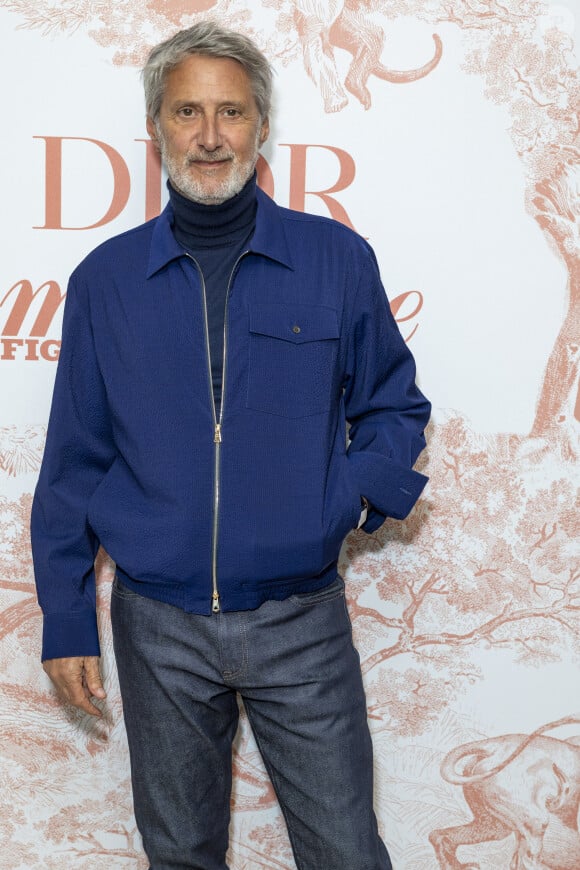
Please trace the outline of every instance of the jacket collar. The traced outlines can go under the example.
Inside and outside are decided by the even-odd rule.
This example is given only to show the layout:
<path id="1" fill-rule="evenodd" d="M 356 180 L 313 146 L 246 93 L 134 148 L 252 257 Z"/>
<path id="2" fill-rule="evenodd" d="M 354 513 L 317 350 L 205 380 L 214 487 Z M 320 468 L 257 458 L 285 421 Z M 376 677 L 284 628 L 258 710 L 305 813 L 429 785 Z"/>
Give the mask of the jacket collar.
<path id="1" fill-rule="evenodd" d="M 294 269 L 290 254 L 279 208 L 275 202 L 258 187 L 256 191 L 257 200 L 256 227 L 250 243 L 250 251 L 276 261 L 289 268 Z M 151 239 L 150 253 L 146 277 L 150 278 L 173 260 L 186 255 L 184 250 L 175 238 L 172 229 L 174 217 L 170 202 L 155 221 Z"/>

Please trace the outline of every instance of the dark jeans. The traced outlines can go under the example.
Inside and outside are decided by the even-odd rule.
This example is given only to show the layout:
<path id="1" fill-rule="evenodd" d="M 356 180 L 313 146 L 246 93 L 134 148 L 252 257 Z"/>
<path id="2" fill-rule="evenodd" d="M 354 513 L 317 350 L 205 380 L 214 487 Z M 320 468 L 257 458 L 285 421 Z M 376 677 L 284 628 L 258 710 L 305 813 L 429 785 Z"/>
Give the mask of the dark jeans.
<path id="1" fill-rule="evenodd" d="M 392 870 L 388 854 L 379 836 L 373 806 L 372 750 L 358 655 L 353 645 L 342 579 L 320 591 L 292 596 L 284 601 L 268 601 L 256 610 L 202 616 L 185 613 L 177 608 L 140 596 L 115 581 L 111 606 L 116 657 L 130 751 L 135 813 L 152 870 L 226 870 L 232 767 L 232 743 L 239 719 L 236 692 L 240 693 L 257 742 L 284 815 L 298 870 Z"/>

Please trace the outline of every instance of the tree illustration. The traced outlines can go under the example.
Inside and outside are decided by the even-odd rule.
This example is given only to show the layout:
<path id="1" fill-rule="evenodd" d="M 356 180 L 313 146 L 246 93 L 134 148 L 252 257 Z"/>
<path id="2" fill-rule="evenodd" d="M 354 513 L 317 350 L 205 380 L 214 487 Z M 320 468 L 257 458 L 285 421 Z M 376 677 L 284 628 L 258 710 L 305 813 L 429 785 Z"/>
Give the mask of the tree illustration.
<path id="1" fill-rule="evenodd" d="M 126 783 L 110 789 L 103 796 L 102 804 L 96 811 L 95 798 L 88 798 L 62 807 L 46 821 L 39 822 L 37 826 L 46 840 L 52 844 L 55 862 L 52 866 L 84 866 L 81 859 L 88 858 L 94 863 L 87 862 L 86 866 L 96 866 L 95 861 L 100 857 L 109 861 L 115 858 L 130 860 L 135 868 L 144 868 L 148 865 L 143 856 L 141 842 L 133 817 L 133 809 L 130 791 Z"/>
<path id="2" fill-rule="evenodd" d="M 580 658 L 580 568 L 577 549 L 578 496 L 562 465 L 544 468 L 541 455 L 521 458 L 522 439 L 486 438 L 470 432 L 461 418 L 454 418 L 439 428 L 431 450 L 429 466 L 432 471 L 429 496 L 400 528 L 388 523 L 368 540 L 359 532 L 348 539 L 344 555 L 351 616 L 362 658 L 362 667 L 376 696 L 370 703 L 370 713 L 380 720 L 383 728 L 410 735 L 420 733 L 464 686 L 478 679 L 478 669 L 470 660 L 475 649 L 508 647 L 520 661 L 535 664 L 560 659 L 565 654 Z M 388 681 L 372 675 L 374 668 L 387 663 L 398 666 Z"/>
<path id="3" fill-rule="evenodd" d="M 569 307 L 547 364 L 546 372 L 536 412 L 532 435 L 541 436 L 564 430 L 566 437 L 565 445 L 570 459 L 578 459 L 578 420 L 580 416 L 580 388 L 578 382 L 580 358 L 580 220 L 580 151 L 577 146 L 562 150 L 560 161 L 550 177 L 536 183 L 537 196 L 532 200 L 538 211 L 536 218 L 541 227 L 552 237 L 568 270 Z"/>
<path id="4" fill-rule="evenodd" d="M 40 466 L 46 430 L 44 426 L 27 426 L 22 430 L 14 425 L 10 426 L 0 427 L 0 471 L 6 471 L 12 478 L 24 473 L 37 471 Z"/>
<path id="5" fill-rule="evenodd" d="M 567 309 L 560 331 L 548 360 L 531 433 L 534 437 L 554 437 L 570 460 L 580 456 L 579 436 L 580 404 L 580 193 L 580 126 L 578 122 L 580 79 L 571 36 L 548 22 L 543 29 L 539 24 L 549 11 L 547 4 L 533 0 L 524 4 L 516 0 L 482 2 L 457 0 L 429 0 L 425 3 L 389 3 L 434 23 L 450 23 L 471 34 L 472 40 L 464 65 L 465 71 L 483 79 L 485 95 L 490 101 L 508 106 L 512 123 L 509 131 L 516 152 L 525 165 L 527 179 L 526 206 L 546 235 L 550 244 L 562 260 L 568 272 Z"/>
<path id="6" fill-rule="evenodd" d="M 281 836 L 281 818 L 279 825 L 267 824 L 247 829 L 245 838 L 231 844 L 238 854 L 236 870 L 279 870 L 294 870 L 295 866 L 288 840 L 286 836 Z"/>
<path id="7" fill-rule="evenodd" d="M 24 494 L 16 501 L 11 501 L 5 496 L 0 496 L 0 531 L 1 535 L 0 554 L 0 600 L 2 604 L 0 615 L 0 640 L 14 632 L 21 626 L 30 620 L 38 619 L 40 614 L 36 598 L 31 566 L 29 524 L 32 495 Z"/>

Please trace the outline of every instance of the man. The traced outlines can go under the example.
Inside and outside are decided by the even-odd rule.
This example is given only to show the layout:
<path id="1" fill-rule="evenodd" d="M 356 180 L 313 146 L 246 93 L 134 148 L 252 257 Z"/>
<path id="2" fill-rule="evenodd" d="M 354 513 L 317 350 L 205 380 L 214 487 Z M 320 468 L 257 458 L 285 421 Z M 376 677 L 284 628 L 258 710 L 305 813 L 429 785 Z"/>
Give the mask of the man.
<path id="1" fill-rule="evenodd" d="M 152 870 L 226 868 L 231 780 L 231 747 L 237 724 L 239 692 L 284 813 L 297 866 L 304 870 L 384 870 L 391 867 L 372 809 L 372 754 L 358 657 L 354 648 L 337 561 L 343 537 L 358 524 L 371 533 L 389 516 L 405 517 L 427 481 L 411 467 L 423 447 L 429 404 L 414 385 L 415 366 L 389 311 L 373 253 L 364 240 L 337 222 L 280 208 L 256 187 L 255 163 L 269 132 L 271 73 L 267 60 L 250 40 L 207 21 L 179 33 L 153 50 L 144 69 L 148 132 L 159 148 L 169 176 L 170 203 L 159 218 L 100 245 L 72 274 L 66 304 L 62 344 L 45 453 L 33 509 L 33 545 L 39 600 L 44 612 L 43 665 L 64 698 L 86 712 L 100 715 L 91 698 L 105 698 L 99 675 L 93 561 L 100 543 L 118 564 L 111 605 L 115 649 L 129 743 L 136 816 Z"/>

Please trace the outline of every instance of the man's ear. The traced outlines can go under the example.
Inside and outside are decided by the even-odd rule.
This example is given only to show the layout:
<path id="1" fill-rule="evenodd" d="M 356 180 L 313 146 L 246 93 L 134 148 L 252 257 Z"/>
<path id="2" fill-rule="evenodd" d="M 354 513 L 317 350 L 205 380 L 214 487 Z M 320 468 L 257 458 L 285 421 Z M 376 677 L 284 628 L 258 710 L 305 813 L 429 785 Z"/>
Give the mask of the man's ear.
<path id="1" fill-rule="evenodd" d="M 267 116 L 262 123 L 259 140 L 260 147 L 266 142 L 269 136 L 270 129 L 269 124 L 269 119 Z"/>
<path id="2" fill-rule="evenodd" d="M 147 115 L 146 122 L 146 128 L 149 136 L 156 146 L 159 149 L 159 144 L 157 132 L 157 127 L 155 123 L 151 117 Z"/>

